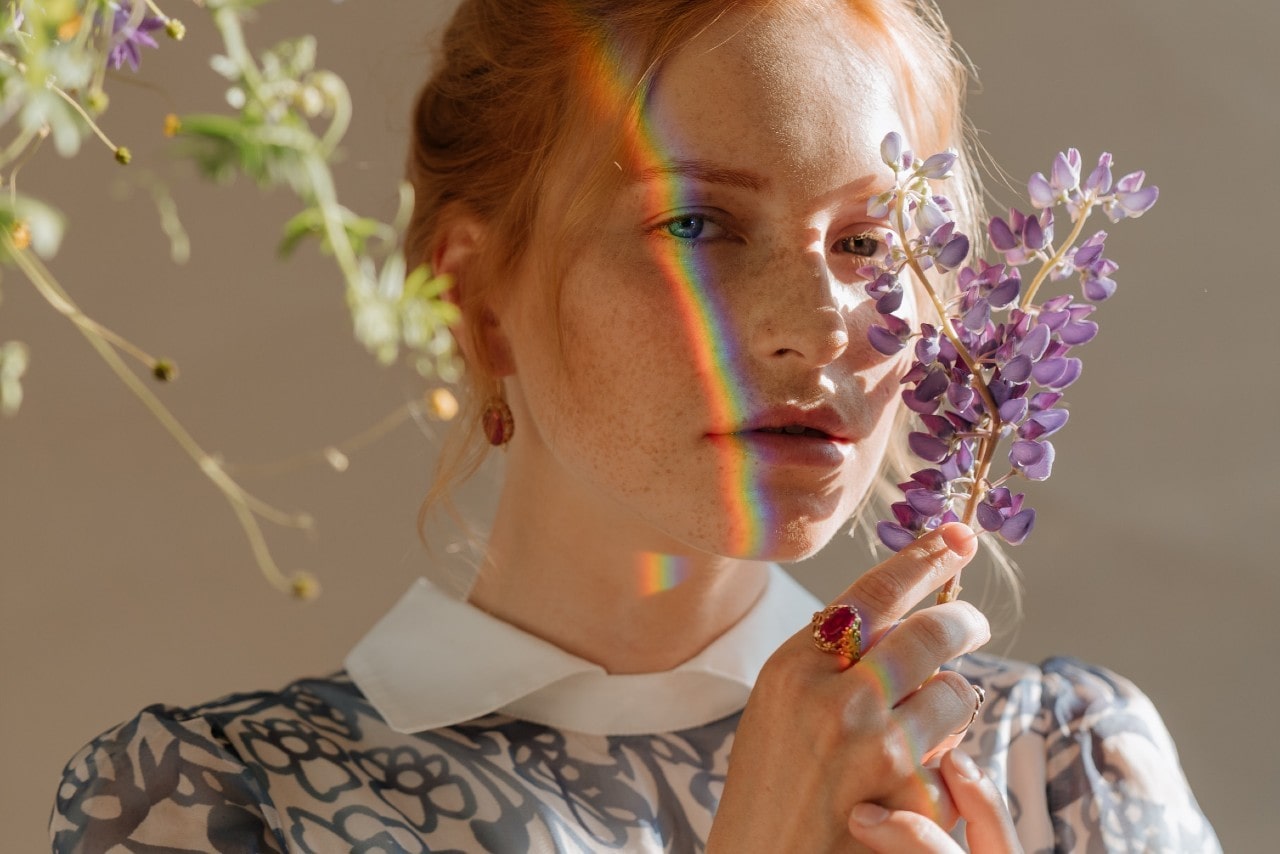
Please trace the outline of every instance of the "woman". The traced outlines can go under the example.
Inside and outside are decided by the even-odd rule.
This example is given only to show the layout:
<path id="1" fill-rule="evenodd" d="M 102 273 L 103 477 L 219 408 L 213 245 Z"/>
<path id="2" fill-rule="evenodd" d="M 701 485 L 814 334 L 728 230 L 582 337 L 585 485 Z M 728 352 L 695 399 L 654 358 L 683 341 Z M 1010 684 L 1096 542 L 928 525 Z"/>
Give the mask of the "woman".
<path id="1" fill-rule="evenodd" d="M 105 851 L 116 845 L 224 851 L 466 850 L 955 851 L 951 828 L 975 850 L 1217 850 L 1217 842 L 1185 784 L 1163 724 L 1143 696 L 1112 673 L 1057 659 L 1038 668 L 970 654 L 988 639 L 986 618 L 964 601 L 910 611 L 973 557 L 977 538 L 961 524 L 942 527 L 868 572 L 825 610 L 775 566 L 817 552 L 863 505 L 896 433 L 898 364 L 865 343 L 875 313 L 856 271 L 882 256 L 887 223 L 867 215 L 867 200 L 887 184 L 878 142 L 894 129 L 931 151 L 959 143 L 961 76 L 936 21 L 900 0 L 775 0 L 768 2 L 469 0 L 446 33 L 440 66 L 420 94 L 410 166 L 418 204 L 406 243 L 410 255 L 453 277 L 471 394 L 470 442 L 444 453 L 433 502 L 466 474 L 489 444 L 505 447 L 506 475 L 482 566 L 465 604 L 420 581 L 349 655 L 345 673 L 185 710 L 155 706 L 91 743 L 69 763 L 51 823 L 56 851 Z"/>

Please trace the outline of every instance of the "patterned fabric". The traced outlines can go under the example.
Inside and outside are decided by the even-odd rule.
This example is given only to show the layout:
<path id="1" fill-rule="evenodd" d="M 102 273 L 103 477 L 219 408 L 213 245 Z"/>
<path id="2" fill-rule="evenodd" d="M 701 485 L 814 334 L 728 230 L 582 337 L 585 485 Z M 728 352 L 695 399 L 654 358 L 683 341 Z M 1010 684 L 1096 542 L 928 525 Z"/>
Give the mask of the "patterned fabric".
<path id="1" fill-rule="evenodd" d="M 494 714 L 458 725 L 407 735 L 392 731 L 343 672 L 330 678 L 299 681 L 278 692 L 237 695 L 189 710 L 155 705 L 92 741 L 70 760 L 58 791 L 51 826 L 54 852 L 466 852 L 701 852 L 720 794 L 738 715 L 682 732 L 635 736 L 588 736 Z M 1027 852 L 1220 852 L 1218 842 L 1185 783 L 1171 739 L 1152 705 L 1132 684 L 1105 670 L 1066 659 L 1050 659 L 1038 667 L 977 655 L 962 659 L 957 669 L 987 690 L 988 699 L 964 744 L 1003 789 Z"/>

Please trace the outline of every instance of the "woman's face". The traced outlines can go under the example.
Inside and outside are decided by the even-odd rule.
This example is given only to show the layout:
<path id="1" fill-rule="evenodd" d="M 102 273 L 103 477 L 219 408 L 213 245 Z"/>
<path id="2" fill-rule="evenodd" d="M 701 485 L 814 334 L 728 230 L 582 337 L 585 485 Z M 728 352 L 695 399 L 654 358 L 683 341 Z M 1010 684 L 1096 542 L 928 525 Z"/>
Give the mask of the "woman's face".
<path id="1" fill-rule="evenodd" d="M 529 501 L 566 501 L 626 537 L 651 535 L 652 551 L 783 560 L 805 558 L 826 543 L 848 518 L 872 483 L 885 449 L 898 397 L 897 366 L 867 345 L 866 332 L 877 316 L 856 270 L 883 253 L 885 223 L 867 216 L 867 200 L 891 179 L 879 156 L 879 142 L 888 131 L 904 129 L 887 70 L 858 45 L 858 27 L 838 5 L 811 4 L 800 14 L 738 12 L 724 17 L 664 64 L 645 108 L 644 120 L 622 191 L 565 246 L 570 263 L 560 291 L 558 317 L 548 312 L 553 286 L 537 277 L 537 246 L 498 315 L 515 370 L 507 382 L 517 426 L 507 470 Z M 568 190 L 577 175 L 553 174 L 548 198 Z"/>

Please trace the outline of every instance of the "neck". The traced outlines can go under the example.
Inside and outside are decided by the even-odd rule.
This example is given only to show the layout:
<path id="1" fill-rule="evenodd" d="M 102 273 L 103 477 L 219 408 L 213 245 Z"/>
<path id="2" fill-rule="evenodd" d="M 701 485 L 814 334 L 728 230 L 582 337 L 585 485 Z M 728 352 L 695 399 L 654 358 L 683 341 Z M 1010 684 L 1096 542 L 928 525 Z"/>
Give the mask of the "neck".
<path id="1" fill-rule="evenodd" d="M 701 553 L 670 539 L 599 496 L 561 487 L 549 496 L 546 489 L 522 490 L 518 456 L 511 457 L 485 561 L 468 598 L 472 604 L 579 657 L 600 665 L 612 674 L 666 671 L 693 657 L 750 610 L 767 583 L 767 564 Z"/>

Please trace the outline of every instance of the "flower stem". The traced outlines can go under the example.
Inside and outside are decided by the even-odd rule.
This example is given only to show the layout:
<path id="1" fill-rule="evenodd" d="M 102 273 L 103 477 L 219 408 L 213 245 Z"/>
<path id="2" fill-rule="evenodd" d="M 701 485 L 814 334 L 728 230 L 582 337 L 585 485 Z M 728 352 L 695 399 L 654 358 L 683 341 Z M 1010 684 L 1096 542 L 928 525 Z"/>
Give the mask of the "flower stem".
<path id="1" fill-rule="evenodd" d="M 994 399 L 977 363 L 951 326 L 944 304 L 932 286 L 913 251 L 904 227 L 904 194 L 899 194 L 895 204 L 896 230 L 901 240 L 907 263 L 932 300 L 940 320 L 939 327 L 951 342 L 970 371 L 976 389 L 983 401 L 988 414 L 988 425 L 979 444 L 979 454 L 974 476 L 975 486 L 969 497 L 961 521 L 972 528 L 982 484 L 989 470 L 1002 424 Z M 937 603 L 941 604 L 955 600 L 960 592 L 959 572 L 944 584 L 937 597 Z"/>
<path id="2" fill-rule="evenodd" d="M 7 233 L 0 233 L 0 244 L 48 303 L 72 322 L 126 387 L 131 391 L 223 494 L 242 526 L 260 570 L 270 583 L 282 592 L 293 593 L 296 589 L 295 580 L 285 575 L 274 561 L 254 513 L 280 523 L 309 527 L 309 518 L 301 514 L 288 514 L 270 506 L 246 492 L 226 474 L 218 460 L 203 450 L 187 430 L 139 378 L 127 366 L 112 347 L 101 326 L 87 317 L 69 298 L 56 280 L 34 253 L 18 248 Z"/>
<path id="3" fill-rule="evenodd" d="M 1056 252 L 1042 266 L 1024 294 L 1021 303 L 1021 308 L 1024 312 L 1029 308 L 1040 286 L 1050 273 L 1061 261 L 1065 256 L 1066 252 L 1074 245 L 1092 211 L 1094 202 L 1090 202 L 1081 213 L 1066 241 L 1062 243 Z"/>
<path id="4" fill-rule="evenodd" d="M 59 86 L 49 83 L 48 88 L 57 94 L 67 102 L 83 119 L 96 136 L 114 153 L 119 148 L 111 141 L 85 109 L 80 105 L 78 101 Z"/>

